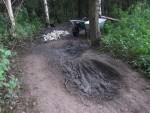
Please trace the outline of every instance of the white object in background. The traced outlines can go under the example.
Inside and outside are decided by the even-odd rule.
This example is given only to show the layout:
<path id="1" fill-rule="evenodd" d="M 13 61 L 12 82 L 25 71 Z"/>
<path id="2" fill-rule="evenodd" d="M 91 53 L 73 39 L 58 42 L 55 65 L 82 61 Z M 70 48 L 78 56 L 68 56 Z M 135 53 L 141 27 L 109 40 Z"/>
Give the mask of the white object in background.
<path id="1" fill-rule="evenodd" d="M 101 18 L 99 18 L 99 28 L 102 29 L 103 28 L 105 23 L 107 19 Z M 89 29 L 89 21 L 86 21 L 85 24 L 86 29 Z"/>
<path id="2" fill-rule="evenodd" d="M 52 32 L 45 35 L 44 33 L 43 37 L 45 42 L 53 40 L 57 40 L 65 36 L 71 34 L 67 31 L 61 30 L 56 30 L 52 31 Z"/>

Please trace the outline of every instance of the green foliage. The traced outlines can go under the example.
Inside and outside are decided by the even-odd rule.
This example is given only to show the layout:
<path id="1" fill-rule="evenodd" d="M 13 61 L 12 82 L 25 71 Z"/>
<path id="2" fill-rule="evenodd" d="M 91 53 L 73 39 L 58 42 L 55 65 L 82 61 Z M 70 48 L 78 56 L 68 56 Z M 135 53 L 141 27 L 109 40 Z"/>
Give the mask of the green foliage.
<path id="1" fill-rule="evenodd" d="M 150 77 L 150 18 L 150 8 L 144 2 L 143 4 L 139 3 L 138 5 L 134 6 L 131 7 L 128 12 L 120 11 L 121 18 L 119 23 L 113 23 L 115 24 L 109 23 L 105 26 L 105 31 L 106 35 L 102 40 L 102 41 L 106 46 L 107 48 L 111 48 L 111 52 L 112 51 L 125 57 L 130 59 L 132 64 L 137 68 L 141 69 L 147 76 L 148 77 Z"/>
<path id="2" fill-rule="evenodd" d="M 42 26 L 43 25 L 41 20 L 37 16 L 30 18 L 29 16 L 26 8 L 22 8 L 19 13 L 17 17 L 16 22 L 17 23 L 16 26 L 16 31 L 17 37 L 27 37 L 32 36 L 32 34 L 36 33 Z"/>
<path id="3" fill-rule="evenodd" d="M 1 25 L 0 30 L 0 34 L 4 34 L 5 32 L 6 27 L 5 20 L 4 16 L 0 14 L 0 27 Z"/>
<path id="4" fill-rule="evenodd" d="M 3 100 L 10 98 L 12 98 L 14 94 L 14 90 L 15 90 L 18 84 L 18 80 L 14 77 L 16 76 L 10 75 L 7 73 L 9 71 L 9 67 L 10 63 L 9 58 L 12 54 L 9 50 L 2 48 L 0 48 L 0 100 L 0 104 L 2 104 L 1 102 L 3 102 Z"/>
<path id="5" fill-rule="evenodd" d="M 16 37 L 14 38 L 13 39 L 10 35 L 9 27 L 10 29 L 10 24 L 9 24 L 7 19 L 4 15 L 0 15 L 0 27 L 1 25 L 0 30 L 0 44 L 7 45 L 5 46 L 10 45 L 11 45 L 12 42 L 17 39 L 17 40 L 19 39 L 20 40 L 25 38 L 32 37 L 34 33 L 38 32 L 43 25 L 43 24 L 40 18 L 35 15 L 34 17 L 30 18 L 29 16 L 26 8 L 22 8 L 17 15 L 16 20 Z"/>
<path id="6" fill-rule="evenodd" d="M 4 39 L 5 41 L 6 39 L 5 40 L 7 33 L 7 27 L 6 20 L 7 20 L 5 16 L 4 15 L 0 13 L 0 44 L 3 43 Z"/>
<path id="7" fill-rule="evenodd" d="M 71 0 L 73 1 L 67 0 L 48 0 L 49 13 L 50 17 L 50 21 L 53 23 L 60 23 L 66 21 L 70 20 L 68 19 L 76 18 L 82 16 L 80 17 L 88 16 L 88 1 L 86 0 Z M 28 10 L 28 11 L 31 16 L 35 13 L 38 14 L 39 17 L 45 19 L 44 6 L 43 1 L 39 0 L 27 0 L 25 1 L 24 2 L 25 6 Z"/>

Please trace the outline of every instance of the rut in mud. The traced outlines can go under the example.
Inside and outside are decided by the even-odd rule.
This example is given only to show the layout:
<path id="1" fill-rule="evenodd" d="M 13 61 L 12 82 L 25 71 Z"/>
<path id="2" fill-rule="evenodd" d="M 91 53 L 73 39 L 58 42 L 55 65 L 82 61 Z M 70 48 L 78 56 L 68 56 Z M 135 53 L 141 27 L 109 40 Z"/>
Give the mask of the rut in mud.
<path id="1" fill-rule="evenodd" d="M 37 105 L 34 106 L 41 112 L 44 113 L 109 113 L 150 113 L 150 108 L 149 110 L 150 102 L 150 88 L 148 83 L 137 73 L 131 70 L 127 65 L 123 63 L 119 60 L 116 60 L 105 54 L 100 54 L 91 48 L 86 40 L 83 40 L 78 38 L 74 38 L 70 35 L 68 35 L 62 39 L 55 41 L 50 41 L 46 43 L 41 42 L 33 44 L 27 50 L 24 54 L 20 55 L 20 66 L 23 70 L 22 79 L 28 88 L 27 88 L 30 93 L 26 93 L 25 96 L 34 97 L 37 101 Z M 70 31 L 67 26 L 61 27 L 60 26 L 55 28 L 55 30 L 59 29 L 63 30 L 64 29 Z"/>
<path id="2" fill-rule="evenodd" d="M 55 39 L 58 40 L 58 44 L 56 40 L 54 45 L 60 45 L 60 47 L 55 48 L 54 46 L 50 47 L 49 45 L 49 49 L 46 53 L 51 57 L 53 56 L 53 58 L 59 67 L 59 70 L 63 71 L 64 80 L 65 78 L 65 83 L 64 83 L 67 89 L 71 92 L 75 94 L 75 93 L 83 96 L 94 98 L 96 97 L 100 99 L 110 99 L 117 95 L 118 94 L 118 90 L 120 87 L 121 80 L 119 74 L 114 70 L 105 64 L 104 64 L 100 62 L 96 59 L 94 59 L 88 55 L 83 55 L 86 51 L 90 49 L 90 46 L 86 40 L 80 40 L 76 38 L 77 40 L 72 39 L 68 40 L 65 40 L 65 43 L 60 44 L 59 40 L 57 38 Z M 50 40 L 50 41 L 59 34 L 60 30 L 60 28 L 56 30 L 56 29 L 49 31 L 53 33 L 51 37 L 51 33 L 48 33 L 46 38 Z M 71 36 L 68 31 L 68 33 L 60 34 L 58 37 L 62 36 L 63 37 L 69 35 L 71 38 Z M 56 32 L 54 34 L 53 30 L 54 31 Z M 63 30 L 61 30 L 62 32 L 63 33 Z M 65 29 L 64 31 L 67 32 Z M 51 64 L 51 63 L 52 62 L 48 63 Z M 52 43 L 54 42 L 49 42 Z M 58 30 L 58 34 L 57 33 Z"/>
<path id="3" fill-rule="evenodd" d="M 60 62 L 60 68 L 64 74 L 66 88 L 69 88 L 69 91 L 71 88 L 71 92 L 82 95 L 84 96 L 93 98 L 96 97 L 103 99 L 103 98 L 107 99 L 111 99 L 112 98 L 118 94 L 118 90 L 120 86 L 121 79 L 119 75 L 116 71 L 105 64 L 102 63 L 92 57 L 88 55 L 84 55 L 83 53 L 87 50 L 89 49 L 89 45 L 85 42 L 75 41 L 73 42 L 69 42 L 67 43 L 59 49 L 55 50 L 57 51 L 55 55 L 53 56 L 60 56 L 58 60 L 57 58 L 57 62 Z"/>

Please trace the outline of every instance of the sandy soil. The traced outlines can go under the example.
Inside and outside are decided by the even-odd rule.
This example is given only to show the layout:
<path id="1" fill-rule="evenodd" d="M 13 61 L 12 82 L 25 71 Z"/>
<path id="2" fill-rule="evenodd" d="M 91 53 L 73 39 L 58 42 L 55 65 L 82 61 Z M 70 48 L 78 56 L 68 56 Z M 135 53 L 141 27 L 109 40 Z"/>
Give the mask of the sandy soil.
<path id="1" fill-rule="evenodd" d="M 71 60 L 66 56 L 60 52 L 64 46 L 70 43 L 75 42 L 75 44 L 82 41 L 77 39 L 61 39 L 61 40 L 44 43 L 36 44 L 31 47 L 25 52 L 18 57 L 20 67 L 23 71 L 21 77 L 21 81 L 22 79 L 25 85 L 26 85 L 27 89 L 25 93 L 26 98 L 33 97 L 36 99 L 36 104 L 33 106 L 41 113 L 150 113 L 150 86 L 146 80 L 144 80 L 140 74 L 134 71 L 126 64 L 119 60 L 113 58 L 107 55 L 98 53 L 91 49 L 87 48 L 81 52 L 78 58 L 82 57 L 84 60 L 89 59 L 95 59 L 110 67 L 118 73 L 121 78 L 119 82 L 120 82 L 120 88 L 115 90 L 119 92 L 111 98 L 113 99 L 108 100 L 96 98 L 100 101 L 93 100 L 86 98 L 82 95 L 78 94 L 71 90 L 71 91 L 66 88 L 65 81 L 65 76 L 60 67 L 61 63 L 60 59 L 64 56 L 65 60 Z M 81 50 L 80 47 L 79 45 L 79 50 Z"/>

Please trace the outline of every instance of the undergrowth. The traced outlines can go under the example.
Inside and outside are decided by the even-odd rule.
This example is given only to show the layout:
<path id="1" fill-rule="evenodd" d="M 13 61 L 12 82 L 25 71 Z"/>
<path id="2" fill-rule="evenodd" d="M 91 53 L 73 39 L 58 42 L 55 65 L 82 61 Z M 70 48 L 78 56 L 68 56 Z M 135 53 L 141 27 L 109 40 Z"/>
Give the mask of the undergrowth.
<path id="1" fill-rule="evenodd" d="M 32 38 L 33 35 L 38 32 L 43 25 L 42 19 L 37 16 L 36 14 L 30 18 L 29 16 L 26 8 L 22 8 L 22 10 L 21 8 L 16 16 L 16 28 L 15 32 L 16 36 L 15 37 L 11 37 L 10 26 L 8 17 L 2 13 L 0 16 L 0 44 L 5 46 L 12 45 L 13 42 L 18 40 L 29 39 L 27 38 Z"/>
<path id="2" fill-rule="evenodd" d="M 138 3 L 137 5 L 133 6 L 127 11 L 121 11 L 120 9 L 120 16 L 121 18 L 119 22 L 111 24 L 113 23 L 108 22 L 105 27 L 105 35 L 102 39 L 102 42 L 108 50 L 116 54 L 125 58 L 128 58 L 131 64 L 136 68 L 142 71 L 146 76 L 150 78 L 150 18 L 150 7 L 145 3 Z"/>
<path id="3" fill-rule="evenodd" d="M 31 35 L 33 34 L 40 30 L 40 28 L 41 28 L 43 24 L 40 18 L 35 14 L 33 14 L 35 15 L 31 17 L 33 18 L 30 18 L 26 9 L 27 8 L 22 8 L 24 9 L 21 9 L 16 19 L 17 23 L 16 21 L 17 25 L 16 26 L 16 31 L 17 37 L 23 38 L 31 36 L 29 37 L 33 36 Z"/>
<path id="4" fill-rule="evenodd" d="M 5 105 L 6 104 L 10 103 L 10 99 L 11 100 L 15 97 L 16 93 L 15 95 L 15 90 L 16 90 L 18 86 L 18 82 L 17 78 L 13 75 L 10 75 L 8 72 L 10 68 L 10 61 L 9 59 L 12 55 L 11 51 L 8 50 L 1 47 L 0 50 L 0 108 L 1 110 L 1 106 Z"/>

